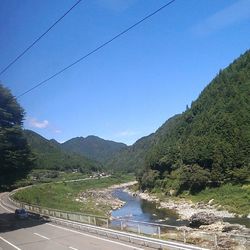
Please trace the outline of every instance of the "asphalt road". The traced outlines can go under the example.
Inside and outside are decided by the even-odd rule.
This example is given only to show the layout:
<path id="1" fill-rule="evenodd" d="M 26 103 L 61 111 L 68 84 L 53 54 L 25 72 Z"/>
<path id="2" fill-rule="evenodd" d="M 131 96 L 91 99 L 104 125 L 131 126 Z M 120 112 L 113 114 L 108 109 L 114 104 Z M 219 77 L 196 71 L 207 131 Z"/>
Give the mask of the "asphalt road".
<path id="1" fill-rule="evenodd" d="M 16 219 L 12 211 L 0 204 L 0 250 L 65 250 L 107 250 L 120 249 L 118 250 L 145 249 L 138 246 L 134 246 L 125 242 L 113 240 L 94 235 L 88 234 L 75 230 L 58 226 L 42 220 L 30 218 L 27 220 L 20 220 Z"/>

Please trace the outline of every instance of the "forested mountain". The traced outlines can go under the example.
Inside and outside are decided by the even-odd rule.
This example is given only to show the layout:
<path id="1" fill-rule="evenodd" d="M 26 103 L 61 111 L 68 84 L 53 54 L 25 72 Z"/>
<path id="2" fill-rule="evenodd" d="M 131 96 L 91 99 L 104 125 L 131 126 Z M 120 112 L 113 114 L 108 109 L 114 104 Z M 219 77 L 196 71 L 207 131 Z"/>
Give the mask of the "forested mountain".
<path id="1" fill-rule="evenodd" d="M 131 146 L 129 146 L 123 149 L 118 152 L 113 154 L 111 158 L 106 161 L 104 165 L 108 169 L 110 169 L 128 172 L 136 172 L 143 167 L 146 154 L 152 145 L 154 136 L 154 134 L 150 135 L 142 138 L 137 141 Z"/>
<path id="2" fill-rule="evenodd" d="M 33 165 L 32 156 L 26 140 L 24 136 L 22 131 L 22 127 L 24 115 L 24 111 L 17 101 L 15 97 L 11 94 L 10 90 L 6 88 L 0 84 L 0 189 L 7 189 L 17 180 L 25 177 Z"/>
<path id="3" fill-rule="evenodd" d="M 105 163 L 105 167 L 109 169 L 117 170 L 122 171 L 133 172 L 137 173 L 143 171 L 142 168 L 144 167 L 145 163 L 145 159 L 150 150 L 165 133 L 173 126 L 174 126 L 175 122 L 174 122 L 178 115 L 176 115 L 165 122 L 156 132 L 149 135 L 141 138 L 138 140 L 132 145 L 127 147 L 128 148 L 123 149 L 116 153 L 106 162 Z"/>
<path id="4" fill-rule="evenodd" d="M 93 171 L 100 169 L 101 165 L 98 163 L 88 159 L 84 156 L 69 152 L 65 152 L 61 147 L 60 143 L 55 140 L 48 140 L 36 133 L 30 130 L 25 130 L 24 133 L 30 147 L 32 151 L 36 158 L 35 164 L 36 168 L 48 169 L 59 170 L 70 170 L 77 169 L 82 172 L 86 172 Z"/>
<path id="5" fill-rule="evenodd" d="M 61 147 L 65 150 L 86 156 L 88 158 L 103 163 L 105 162 L 112 157 L 113 154 L 127 147 L 126 144 L 114 142 L 113 141 L 105 140 L 96 136 L 89 136 L 85 138 L 83 137 L 79 137 L 73 138 L 61 144 Z"/>
<path id="6" fill-rule="evenodd" d="M 242 183 L 250 177 L 250 50 L 241 56 L 225 69 L 220 71 L 214 79 L 202 92 L 197 100 L 193 102 L 190 108 L 180 115 L 165 124 L 159 129 L 160 133 L 156 133 L 153 145 L 148 152 L 146 158 L 145 166 L 139 177 L 140 184 L 142 189 L 149 189 L 157 187 L 165 191 L 173 189 L 179 192 L 186 190 L 193 192 L 197 192 L 207 186 L 216 186 L 228 182 Z"/>

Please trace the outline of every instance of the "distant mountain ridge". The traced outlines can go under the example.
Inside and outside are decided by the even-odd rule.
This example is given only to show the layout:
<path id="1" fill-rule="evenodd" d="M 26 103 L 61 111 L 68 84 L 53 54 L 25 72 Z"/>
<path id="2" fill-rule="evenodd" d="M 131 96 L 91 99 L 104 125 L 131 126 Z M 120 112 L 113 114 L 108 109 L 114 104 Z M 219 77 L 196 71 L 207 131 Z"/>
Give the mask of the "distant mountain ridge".
<path id="1" fill-rule="evenodd" d="M 100 164 L 81 155 L 78 155 L 74 153 L 67 152 L 61 148 L 61 144 L 54 139 L 48 140 L 37 133 L 33 131 L 29 130 L 24 130 L 23 132 L 34 155 L 36 159 L 35 164 L 36 168 L 56 170 L 70 170 L 77 169 L 82 172 L 88 172 L 97 170 L 101 168 L 101 164 Z"/>
<path id="2" fill-rule="evenodd" d="M 61 144 L 62 149 L 75 153 L 82 155 L 90 159 L 95 160 L 99 162 L 104 163 L 108 160 L 116 153 L 123 149 L 127 148 L 127 145 L 123 143 L 116 142 L 108 140 L 106 140 L 96 136 L 90 135 L 85 138 L 83 137 L 79 137 L 73 138 Z"/>
<path id="3" fill-rule="evenodd" d="M 149 135 L 141 138 L 132 145 L 125 148 L 116 153 L 106 162 L 105 162 L 104 166 L 109 169 L 125 171 L 132 172 L 136 173 L 142 171 L 143 167 L 145 166 L 146 158 L 148 154 L 153 147 L 158 141 L 170 128 L 174 126 L 176 118 L 180 115 L 176 115 L 166 121 L 160 128 L 156 130 L 156 132 Z"/>

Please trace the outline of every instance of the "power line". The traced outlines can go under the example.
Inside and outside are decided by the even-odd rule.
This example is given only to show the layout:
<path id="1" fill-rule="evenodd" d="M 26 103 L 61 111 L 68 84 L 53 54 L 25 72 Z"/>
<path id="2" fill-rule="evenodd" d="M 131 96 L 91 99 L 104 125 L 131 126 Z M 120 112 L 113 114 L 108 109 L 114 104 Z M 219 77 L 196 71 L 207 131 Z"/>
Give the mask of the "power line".
<path id="1" fill-rule="evenodd" d="M 134 24 L 127 28 L 123 31 L 119 33 L 112 38 L 88 53 L 74 62 L 62 69 L 56 73 L 52 75 L 46 79 L 40 82 L 21 94 L 16 97 L 19 98 L 30 92 L 35 89 L 39 87 L 47 82 L 65 71 L 83 60 L 94 53 L 98 51 L 104 47 L 129 31 L 143 22 L 151 17 L 164 9 L 177 0 L 172 0 L 170 1 L 158 9 L 151 13 Z"/>
<path id="2" fill-rule="evenodd" d="M 20 54 L 13 60 L 0 72 L 0 76 L 6 71 L 17 61 L 27 52 L 41 39 L 55 26 L 72 10 L 83 0 L 79 0 L 68 10 L 55 22 L 43 33 L 32 43 Z"/>

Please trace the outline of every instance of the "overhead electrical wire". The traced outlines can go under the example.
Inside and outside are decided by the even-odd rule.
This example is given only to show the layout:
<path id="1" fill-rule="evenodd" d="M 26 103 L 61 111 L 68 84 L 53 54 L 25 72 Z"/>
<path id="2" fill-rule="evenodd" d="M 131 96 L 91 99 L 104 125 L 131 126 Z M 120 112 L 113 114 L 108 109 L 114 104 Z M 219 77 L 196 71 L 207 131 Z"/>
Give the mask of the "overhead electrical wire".
<path id="1" fill-rule="evenodd" d="M 24 92 L 17 96 L 17 98 L 19 98 L 23 96 L 37 88 L 49 81 L 70 68 L 83 60 L 94 53 L 98 51 L 115 40 L 129 31 L 143 22 L 153 16 L 167 7 L 177 0 L 172 0 L 167 3 L 153 12 L 143 18 L 116 35 L 112 38 L 91 51 L 80 58 L 74 62 L 70 64 L 44 80 L 40 82 Z"/>
<path id="2" fill-rule="evenodd" d="M 83 0 L 79 0 L 68 10 L 58 19 L 43 33 L 34 41 L 20 54 L 8 64 L 5 68 L 1 70 L 0 75 L 0 76 L 5 72 L 25 54 L 40 40 L 54 27 L 68 14 Z"/>

